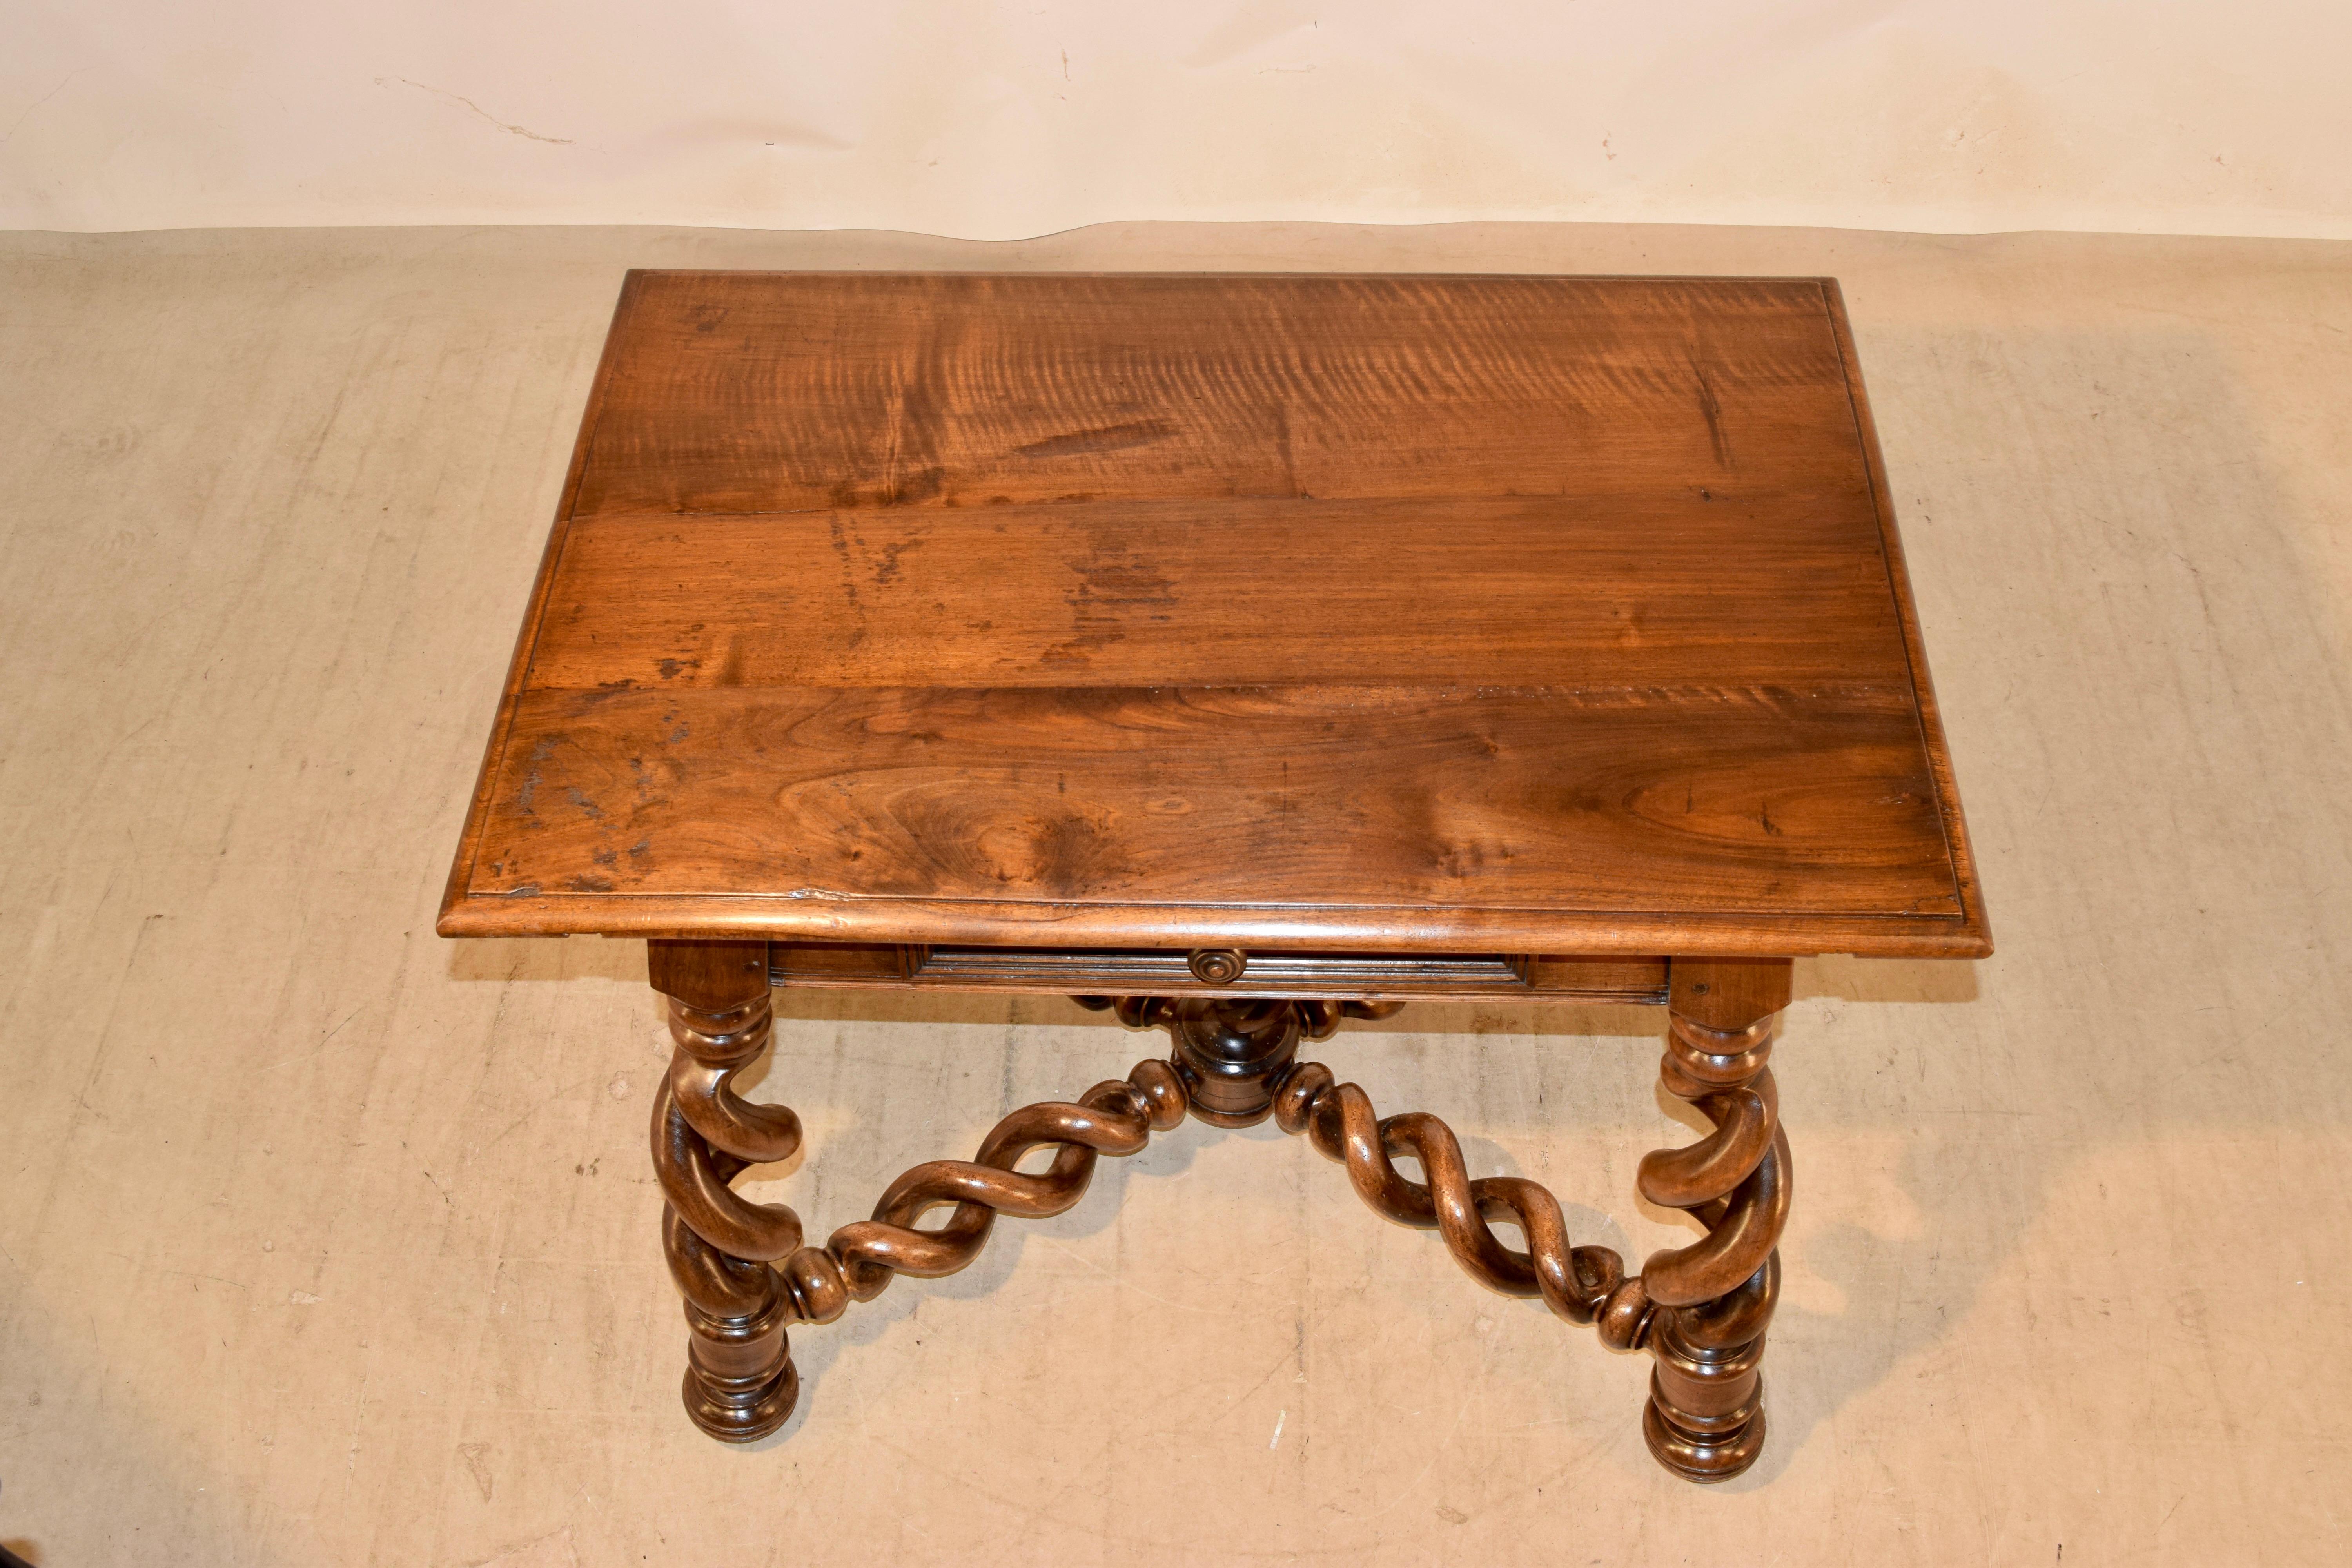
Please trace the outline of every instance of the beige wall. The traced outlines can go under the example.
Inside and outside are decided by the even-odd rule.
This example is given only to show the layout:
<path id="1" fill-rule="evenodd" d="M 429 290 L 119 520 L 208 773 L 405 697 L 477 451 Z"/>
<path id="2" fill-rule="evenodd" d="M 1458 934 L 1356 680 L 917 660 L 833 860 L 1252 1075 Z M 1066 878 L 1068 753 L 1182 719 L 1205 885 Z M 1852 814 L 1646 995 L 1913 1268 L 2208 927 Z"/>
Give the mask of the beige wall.
<path id="1" fill-rule="evenodd" d="M 96 0 L 72 5 L 0 0 L 0 226 L 74 229 L 303 224 L 647 222 L 768 227 L 883 227 L 1003 238 L 1116 218 L 1423 221 L 1518 218 L 1765 223 L 1955 231 L 2057 228 L 2352 237 L 2352 98 L 2339 80 L 2352 41 L 2347 1 L 1693 0 L 1223 0 L 1066 4 L 907 0 L 424 0 L 367 7 L 328 0 Z"/>

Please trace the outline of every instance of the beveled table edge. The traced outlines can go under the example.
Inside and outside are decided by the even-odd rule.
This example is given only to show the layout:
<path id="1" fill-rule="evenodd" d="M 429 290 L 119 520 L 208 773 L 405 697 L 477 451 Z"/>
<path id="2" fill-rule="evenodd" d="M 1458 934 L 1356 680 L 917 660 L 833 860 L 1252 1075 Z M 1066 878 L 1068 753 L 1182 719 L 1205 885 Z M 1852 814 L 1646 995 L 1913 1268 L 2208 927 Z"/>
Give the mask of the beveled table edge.
<path id="1" fill-rule="evenodd" d="M 1263 949 L 1350 952 L 1478 952 L 1609 955 L 1792 956 L 1829 953 L 1894 957 L 1979 958 L 1993 951 L 1989 931 L 1965 916 L 1713 915 L 1399 906 L 1088 904 L 904 899 L 815 893 L 712 895 L 547 894 L 456 896 L 446 905 L 435 929 L 444 937 L 611 936 L 929 944 L 1175 948 L 1227 944 Z"/>

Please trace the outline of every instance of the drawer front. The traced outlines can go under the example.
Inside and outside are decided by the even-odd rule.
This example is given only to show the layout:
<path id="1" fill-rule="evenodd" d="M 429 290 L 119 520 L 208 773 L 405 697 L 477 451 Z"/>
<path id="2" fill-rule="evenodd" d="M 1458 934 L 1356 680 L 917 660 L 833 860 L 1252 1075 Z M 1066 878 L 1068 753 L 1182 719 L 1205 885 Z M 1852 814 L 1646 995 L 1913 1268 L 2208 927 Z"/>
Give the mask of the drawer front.
<path id="1" fill-rule="evenodd" d="M 1186 951 L 781 943 L 771 947 L 771 978 L 775 984 L 1119 995 L 1306 997 L 1343 1000 L 1451 997 L 1486 1000 L 1554 998 L 1663 1004 L 1666 995 L 1666 963 L 1664 959 L 1492 954 L 1378 954 L 1269 952 L 1246 954 L 1242 974 L 1221 985 L 1201 981 Z"/>

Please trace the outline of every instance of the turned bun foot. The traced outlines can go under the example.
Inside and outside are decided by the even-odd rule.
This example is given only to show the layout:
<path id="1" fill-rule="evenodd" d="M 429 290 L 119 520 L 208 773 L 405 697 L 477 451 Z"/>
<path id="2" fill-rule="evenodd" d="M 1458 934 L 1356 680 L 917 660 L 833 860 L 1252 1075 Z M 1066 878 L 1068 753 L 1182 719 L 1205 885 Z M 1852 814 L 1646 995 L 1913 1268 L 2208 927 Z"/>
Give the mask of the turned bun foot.
<path id="1" fill-rule="evenodd" d="M 1768 1427 L 1759 1393 L 1739 1414 L 1736 1422 L 1725 1417 L 1697 1418 L 1663 1407 L 1654 1377 L 1651 1398 L 1644 1410 L 1643 1431 L 1648 1448 L 1658 1463 L 1685 1479 L 1703 1484 L 1728 1480 L 1749 1468 L 1761 1452 Z"/>
<path id="2" fill-rule="evenodd" d="M 682 1400 L 692 1421 L 706 1433 L 725 1442 L 750 1443 L 774 1433 L 788 1420 L 796 1404 L 800 1379 L 791 1357 L 785 1326 L 790 1311 L 789 1300 L 780 1298 L 768 1310 L 746 1319 L 712 1319 L 688 1303 L 686 1315 L 689 1329 L 688 1363 L 682 1384 Z"/>
<path id="3" fill-rule="evenodd" d="M 682 1383 L 682 1398 L 688 1415 L 699 1429 L 720 1441 L 741 1444 L 754 1442 L 779 1430 L 790 1417 L 796 1405 L 800 1384 L 796 1369 L 788 1360 L 772 1383 L 745 1390 L 728 1389 L 708 1381 L 690 1365 Z"/>

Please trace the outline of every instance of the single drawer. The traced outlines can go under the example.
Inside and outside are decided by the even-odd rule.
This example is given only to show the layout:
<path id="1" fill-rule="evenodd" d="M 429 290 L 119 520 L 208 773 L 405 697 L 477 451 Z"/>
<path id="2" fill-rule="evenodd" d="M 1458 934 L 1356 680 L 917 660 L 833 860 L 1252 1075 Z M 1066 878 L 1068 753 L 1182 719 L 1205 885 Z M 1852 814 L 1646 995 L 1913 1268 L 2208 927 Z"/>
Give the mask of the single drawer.
<path id="1" fill-rule="evenodd" d="M 1663 1004 L 1667 985 L 1665 959 L 1497 954 L 1381 954 L 1273 952 L 1241 953 L 1239 975 L 1214 983 L 1201 977 L 1231 970 L 1232 958 L 1219 949 L 1222 964 L 1181 950 L 1073 949 L 778 942 L 771 947 L 771 978 L 777 985 L 905 988 L 1113 995 L 1307 997 L 1338 1000 L 1451 997 L 1475 999 L 1562 998 Z"/>

